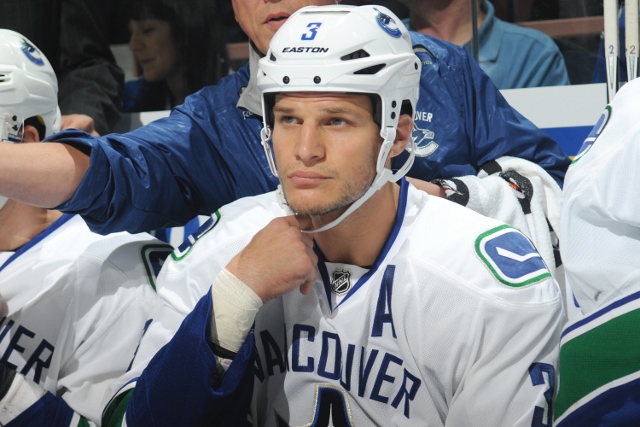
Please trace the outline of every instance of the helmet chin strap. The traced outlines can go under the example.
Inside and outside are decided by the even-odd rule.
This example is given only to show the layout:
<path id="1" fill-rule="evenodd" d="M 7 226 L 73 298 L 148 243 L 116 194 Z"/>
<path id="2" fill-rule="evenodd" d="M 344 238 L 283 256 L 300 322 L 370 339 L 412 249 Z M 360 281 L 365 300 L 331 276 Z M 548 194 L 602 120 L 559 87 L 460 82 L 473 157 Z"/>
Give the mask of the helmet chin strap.
<path id="1" fill-rule="evenodd" d="M 409 156 L 402 167 L 398 171 L 394 173 L 389 169 L 385 168 L 385 164 L 396 137 L 396 128 L 387 128 L 381 148 L 378 156 L 376 168 L 376 176 L 368 190 L 358 199 L 351 204 L 339 217 L 329 223 L 324 225 L 319 228 L 311 230 L 300 230 L 304 233 L 316 233 L 325 231 L 334 227 L 344 220 L 348 216 L 365 203 L 374 193 L 380 189 L 388 182 L 396 182 L 406 174 L 413 164 L 415 157 L 415 142 L 411 135 L 409 139 Z M 271 170 L 274 175 L 278 176 L 269 142 L 270 136 L 270 130 L 263 128 L 261 134 L 262 143 L 264 147 Z M 282 189 L 282 185 L 279 184 L 276 193 L 279 203 L 290 212 L 295 214 L 287 203 Z"/>

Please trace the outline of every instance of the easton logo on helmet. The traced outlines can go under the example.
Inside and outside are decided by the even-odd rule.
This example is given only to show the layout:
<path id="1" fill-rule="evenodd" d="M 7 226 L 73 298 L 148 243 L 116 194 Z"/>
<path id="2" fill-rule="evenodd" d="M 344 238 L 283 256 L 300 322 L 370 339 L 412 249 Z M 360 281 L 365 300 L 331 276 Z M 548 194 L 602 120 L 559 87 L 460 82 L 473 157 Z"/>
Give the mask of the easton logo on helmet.
<path id="1" fill-rule="evenodd" d="M 321 47 L 284 47 L 282 51 L 282 53 L 310 53 L 308 52 L 315 53 L 325 53 L 329 51 L 329 48 Z"/>

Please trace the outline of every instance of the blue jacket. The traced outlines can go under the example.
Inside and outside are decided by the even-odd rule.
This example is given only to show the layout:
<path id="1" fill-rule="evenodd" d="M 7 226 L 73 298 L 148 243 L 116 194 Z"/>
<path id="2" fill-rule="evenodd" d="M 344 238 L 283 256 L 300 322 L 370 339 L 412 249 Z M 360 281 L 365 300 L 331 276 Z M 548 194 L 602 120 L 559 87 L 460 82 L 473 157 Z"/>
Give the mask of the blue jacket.
<path id="1" fill-rule="evenodd" d="M 184 224 L 197 214 L 210 214 L 221 206 L 239 198 L 274 190 L 279 182 L 271 173 L 260 140 L 261 121 L 258 93 L 254 82 L 258 57 L 253 53 L 249 64 L 219 82 L 190 96 L 167 117 L 128 133 L 93 137 L 80 131 L 68 130 L 48 138 L 90 151 L 91 165 L 74 196 L 57 209 L 82 215 L 93 231 L 103 233 L 125 230 L 135 232 Z M 503 156 L 513 156 L 529 160 L 541 166 L 561 185 L 569 160 L 557 143 L 511 107 L 490 80 L 463 48 L 420 33 L 412 33 L 412 39 L 423 65 L 420 97 L 415 117 L 414 136 L 418 145 L 417 157 L 409 176 L 429 180 L 477 174 L 480 165 Z"/>

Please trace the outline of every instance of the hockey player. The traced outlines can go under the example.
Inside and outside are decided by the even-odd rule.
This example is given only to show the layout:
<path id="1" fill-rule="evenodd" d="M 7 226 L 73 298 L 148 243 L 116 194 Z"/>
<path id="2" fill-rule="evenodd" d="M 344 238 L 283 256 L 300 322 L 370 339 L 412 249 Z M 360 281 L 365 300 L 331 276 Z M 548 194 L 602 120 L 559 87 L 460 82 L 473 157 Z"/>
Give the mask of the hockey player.
<path id="1" fill-rule="evenodd" d="M 637 265 L 640 252 L 640 218 L 634 186 L 640 173 L 638 162 L 640 158 L 640 124 L 637 119 L 640 108 L 640 80 L 636 79 L 625 84 L 607 107 L 570 167 L 567 177 L 562 214 L 562 254 L 566 262 L 567 283 L 571 285 L 584 316 L 567 325 L 563 332 L 561 344 L 560 385 L 555 416 L 557 427 L 622 426 L 640 426 L 640 336 L 640 270 Z"/>
<path id="2" fill-rule="evenodd" d="M 81 214 L 92 229 L 101 233 L 125 230 L 132 232 L 182 225 L 198 214 L 209 215 L 221 206 L 242 197 L 274 190 L 278 181 L 270 174 L 267 160 L 259 144 L 262 119 L 260 96 L 255 85 L 258 59 L 266 53 L 271 37 L 290 15 L 302 6 L 334 4 L 337 0 L 232 0 L 236 18 L 251 40 L 250 62 L 231 76 L 191 96 L 168 117 L 123 135 L 108 135 L 97 138 L 71 130 L 51 138 L 64 144 L 45 144 L 29 147 L 0 147 L 0 194 L 40 206 L 57 207 L 63 211 Z M 414 135 L 417 141 L 416 160 L 408 176 L 421 180 L 412 182 L 433 193 L 448 197 L 477 211 L 520 228 L 533 240 L 551 269 L 555 268 L 554 250 L 555 236 L 548 228 L 557 229 L 560 186 L 569 160 L 556 143 L 512 108 L 464 49 L 423 34 L 412 33 L 412 43 L 422 64 L 421 94 L 414 116 Z M 289 48 L 303 49 L 310 40 L 301 39 Z M 49 164 L 31 164 L 35 156 L 49 159 Z M 396 166 L 406 160 L 407 152 L 393 160 Z M 434 184 L 427 182 L 435 179 L 447 179 Z"/>
<path id="3" fill-rule="evenodd" d="M 23 204 L 7 199 L 0 210 L 0 297 L 4 305 L 0 320 L 0 426 L 86 426 L 100 422 L 103 397 L 108 385 L 125 372 L 130 363 L 153 304 L 160 302 L 153 288 L 155 275 L 171 248 L 146 234 L 119 233 L 103 236 L 92 233 L 80 217 Z M 34 143 L 57 131 L 61 124 L 57 100 L 57 80 L 50 63 L 35 46 L 19 34 L 8 30 L 0 30 L 0 140 L 4 143 Z"/>
<path id="4" fill-rule="evenodd" d="M 202 229 L 172 255 L 159 276 L 158 291 L 168 304 L 143 337 L 131 371 L 124 376 L 103 420 L 106 425 L 176 425 L 265 426 L 517 426 L 550 425 L 559 332 L 564 320 L 559 289 L 530 241 L 514 228 L 418 190 L 402 178 L 413 162 L 412 118 L 417 102 L 421 62 L 413 53 L 409 33 L 391 12 L 380 6 L 305 7 L 290 17 L 272 40 L 269 52 L 260 62 L 257 85 L 263 92 L 264 117 L 263 142 L 272 169 L 282 183 L 278 191 L 237 201 L 220 209 Z M 403 153 L 408 143 L 411 154 L 394 173 L 390 161 Z M 301 51 L 296 43 L 305 37 L 314 39 Z M 175 336 L 172 328 L 188 313 Z"/>

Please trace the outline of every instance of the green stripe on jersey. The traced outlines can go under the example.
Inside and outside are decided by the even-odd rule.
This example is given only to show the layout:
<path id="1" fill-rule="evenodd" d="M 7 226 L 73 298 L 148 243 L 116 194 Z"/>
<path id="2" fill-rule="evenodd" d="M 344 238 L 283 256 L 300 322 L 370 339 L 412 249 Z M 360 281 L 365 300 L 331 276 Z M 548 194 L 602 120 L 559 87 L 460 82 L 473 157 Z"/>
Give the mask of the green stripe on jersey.
<path id="1" fill-rule="evenodd" d="M 563 415 L 565 411 L 578 401 L 601 387 L 614 381 L 636 372 L 640 372 L 640 337 L 640 309 L 625 313 L 587 331 L 562 345 L 560 353 L 560 387 L 555 406 L 555 419 Z"/>
<path id="2" fill-rule="evenodd" d="M 117 396 L 110 402 L 103 415 L 102 424 L 103 427 L 122 427 L 128 404 L 132 396 L 134 389 L 131 389 Z"/>

